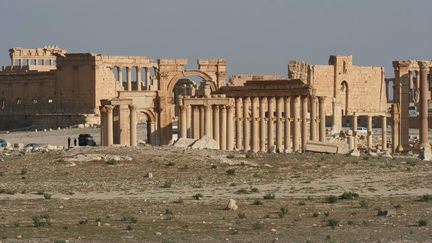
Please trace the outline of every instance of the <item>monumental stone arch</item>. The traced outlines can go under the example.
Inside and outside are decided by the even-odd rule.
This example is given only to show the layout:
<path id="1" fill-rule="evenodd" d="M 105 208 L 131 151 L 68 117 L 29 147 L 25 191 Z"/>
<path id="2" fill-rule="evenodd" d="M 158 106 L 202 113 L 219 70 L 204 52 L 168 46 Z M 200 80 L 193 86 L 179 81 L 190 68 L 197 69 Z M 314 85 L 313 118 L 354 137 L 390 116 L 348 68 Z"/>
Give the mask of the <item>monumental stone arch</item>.
<path id="1" fill-rule="evenodd" d="M 158 59 L 158 67 L 159 92 L 158 96 L 159 102 L 158 133 L 160 140 L 160 144 L 169 144 L 172 139 L 172 126 L 175 119 L 174 114 L 174 109 L 172 109 L 172 104 L 174 104 L 173 97 L 173 92 L 175 84 L 181 79 L 193 76 L 200 77 L 205 84 L 210 84 L 211 90 L 215 90 L 225 85 L 226 75 L 226 61 L 222 59 L 198 59 L 197 63 L 198 65 L 198 69 L 186 70 L 184 66 L 188 63 L 186 59 Z"/>

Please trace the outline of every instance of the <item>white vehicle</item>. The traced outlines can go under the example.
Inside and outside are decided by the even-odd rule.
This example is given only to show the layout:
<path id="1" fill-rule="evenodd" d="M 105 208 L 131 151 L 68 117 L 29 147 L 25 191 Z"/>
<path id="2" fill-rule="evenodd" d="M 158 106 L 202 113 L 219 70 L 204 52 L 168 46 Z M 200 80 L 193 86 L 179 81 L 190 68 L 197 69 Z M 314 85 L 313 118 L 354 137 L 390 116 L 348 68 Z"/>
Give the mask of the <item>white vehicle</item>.
<path id="1" fill-rule="evenodd" d="M 417 117 L 418 115 L 417 111 L 416 106 L 409 106 L 409 117 Z"/>
<path id="2" fill-rule="evenodd" d="M 357 133 L 361 135 L 367 134 L 367 128 L 365 127 L 358 127 L 357 129 Z"/>

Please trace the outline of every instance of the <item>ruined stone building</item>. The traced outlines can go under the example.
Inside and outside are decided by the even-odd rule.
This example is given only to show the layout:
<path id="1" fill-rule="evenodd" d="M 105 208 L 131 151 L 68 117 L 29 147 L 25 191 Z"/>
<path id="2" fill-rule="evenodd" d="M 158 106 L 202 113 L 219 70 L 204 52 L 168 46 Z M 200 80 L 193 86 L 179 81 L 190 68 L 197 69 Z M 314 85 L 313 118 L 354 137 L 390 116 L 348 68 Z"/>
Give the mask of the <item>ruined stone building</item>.
<path id="1" fill-rule="evenodd" d="M 277 120 L 293 119 L 289 125 L 295 127 L 298 119 L 302 127 L 308 126 L 309 135 L 299 136 L 286 141 L 291 144 L 302 144 L 296 139 L 316 139 L 323 130 L 318 129 L 330 124 L 335 132 L 341 130 L 343 116 L 351 119 L 353 126 L 357 126 L 357 117 L 364 116 L 368 122 L 372 117 L 385 117 L 387 108 L 384 75 L 384 69 L 380 67 L 363 67 L 352 65 L 352 56 L 331 56 L 328 65 L 311 65 L 301 61 L 290 61 L 288 67 L 289 80 L 277 75 L 255 75 L 245 74 L 233 75 L 227 83 L 226 74 L 227 63 L 222 59 L 198 59 L 196 69 L 186 69 L 187 59 L 159 59 L 155 60 L 141 56 L 112 56 L 93 53 L 68 53 L 63 49 L 51 45 L 34 49 L 14 48 L 10 50 L 11 65 L 2 68 L 0 75 L 0 129 L 10 129 L 16 127 L 54 128 L 80 124 L 100 124 L 102 128 L 102 144 L 108 145 L 116 143 L 135 145 L 137 139 L 146 140 L 153 144 L 167 144 L 171 142 L 174 124 L 180 121 L 178 129 L 182 134 L 182 102 L 189 102 L 195 99 L 208 100 L 211 104 L 214 95 L 220 100 L 231 101 L 230 105 L 225 103 L 215 104 L 219 110 L 223 110 L 231 105 L 237 109 L 245 109 L 249 111 L 246 117 L 250 120 L 250 113 L 258 114 L 258 107 L 264 107 L 267 102 L 276 103 L 274 115 L 267 104 L 265 112 L 265 119 L 273 120 L 274 124 L 261 124 L 260 126 L 280 127 L 289 126 L 283 123 L 278 125 Z M 147 125 L 147 138 L 136 138 L 136 126 L 139 122 Z M 285 107 L 289 107 L 291 112 L 295 112 L 297 99 L 302 106 L 299 118 L 285 116 Z M 236 109 L 234 121 L 226 121 L 227 125 L 246 118 L 244 110 L 241 117 Z M 187 125 L 188 136 L 198 136 L 196 132 L 197 126 Z M 250 107 L 236 106 L 237 102 L 244 102 L 248 96 L 251 101 Z M 285 140 L 278 137 L 275 141 L 275 149 L 286 150 L 279 142 Z M 201 85 L 190 79 L 191 76 L 200 78 Z M 195 111 L 190 110 L 186 117 L 197 119 L 193 115 Z M 289 150 L 297 150 L 296 146 L 290 146 Z M 322 122 L 327 117 L 331 117 L 330 121 Z M 232 133 L 235 141 L 238 133 Z M 199 129 L 209 130 L 202 125 Z M 251 136 L 257 136 L 251 129 Z M 255 128 L 253 121 L 250 126 Z M 201 132 L 199 136 L 206 134 Z"/>

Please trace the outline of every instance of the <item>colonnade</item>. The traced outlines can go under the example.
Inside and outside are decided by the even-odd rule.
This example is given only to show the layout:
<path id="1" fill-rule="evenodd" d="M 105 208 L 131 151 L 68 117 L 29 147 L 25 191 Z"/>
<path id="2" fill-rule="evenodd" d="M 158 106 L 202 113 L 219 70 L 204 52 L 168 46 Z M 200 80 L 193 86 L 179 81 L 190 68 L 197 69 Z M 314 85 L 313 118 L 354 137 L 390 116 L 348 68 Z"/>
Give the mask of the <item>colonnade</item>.
<path id="1" fill-rule="evenodd" d="M 372 149 L 374 144 L 373 143 L 373 128 L 372 123 L 374 115 L 374 114 L 363 114 L 355 113 L 352 117 L 352 129 L 354 137 L 353 148 L 357 148 L 358 144 L 357 137 L 358 134 L 359 136 L 358 127 L 358 117 L 361 116 L 366 116 L 367 123 L 366 144 L 366 145 L 368 149 Z M 387 118 L 386 114 L 375 114 L 375 118 L 376 117 L 380 117 L 382 126 L 381 136 L 382 140 L 381 146 L 383 151 L 387 150 Z"/>
<path id="2" fill-rule="evenodd" d="M 37 65 L 48 65 L 52 66 L 56 65 L 56 61 L 55 58 L 36 58 L 38 59 L 30 58 L 14 58 L 11 64 L 13 66 L 18 66 Z"/>
<path id="3" fill-rule="evenodd" d="M 118 81 L 123 84 L 123 68 L 125 69 L 126 73 L 126 80 L 125 80 L 127 84 L 126 90 L 129 91 L 141 91 L 142 89 L 142 67 L 138 66 L 117 66 L 118 76 Z M 151 80 L 151 76 L 150 69 L 152 67 L 143 67 L 144 71 L 143 75 L 145 76 L 144 84 L 145 90 L 150 90 L 152 85 L 155 85 L 154 80 Z M 133 87 L 132 82 L 132 69 L 136 69 L 136 82 L 135 87 Z"/>
<path id="4" fill-rule="evenodd" d="M 137 146 L 137 113 L 136 106 L 128 104 L 121 104 L 117 105 L 105 105 L 100 107 L 101 120 L 100 139 L 102 146 L 110 146 L 114 144 L 119 144 L 133 146 Z M 116 118 L 114 122 L 114 112 L 116 108 L 117 109 Z M 118 134 L 114 134 L 115 131 Z M 117 129 L 114 128 L 115 125 Z"/>
<path id="5" fill-rule="evenodd" d="M 191 138 L 198 139 L 205 135 L 215 139 L 218 143 L 221 150 L 236 150 L 269 152 L 298 152 L 305 148 L 307 141 L 325 141 L 325 118 L 324 103 L 325 97 L 309 96 L 290 96 L 278 97 L 249 96 L 243 97 L 227 98 L 227 102 L 214 104 L 210 102 L 212 98 L 203 99 L 197 98 L 204 102 L 188 102 L 184 100 L 180 103 L 180 138 Z"/>

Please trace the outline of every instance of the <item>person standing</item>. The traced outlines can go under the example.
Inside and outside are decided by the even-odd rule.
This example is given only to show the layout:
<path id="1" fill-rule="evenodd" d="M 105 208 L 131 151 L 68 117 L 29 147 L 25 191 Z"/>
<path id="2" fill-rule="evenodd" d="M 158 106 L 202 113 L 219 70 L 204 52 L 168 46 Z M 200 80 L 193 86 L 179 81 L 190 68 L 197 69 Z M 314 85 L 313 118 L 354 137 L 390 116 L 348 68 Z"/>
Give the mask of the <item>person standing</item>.
<path id="1" fill-rule="evenodd" d="M 77 144 L 77 139 L 75 137 L 74 141 L 74 145 L 76 148 Z"/>
<path id="2" fill-rule="evenodd" d="M 71 145 L 71 139 L 69 136 L 67 140 L 68 142 L 68 149 L 70 149 Z"/>

